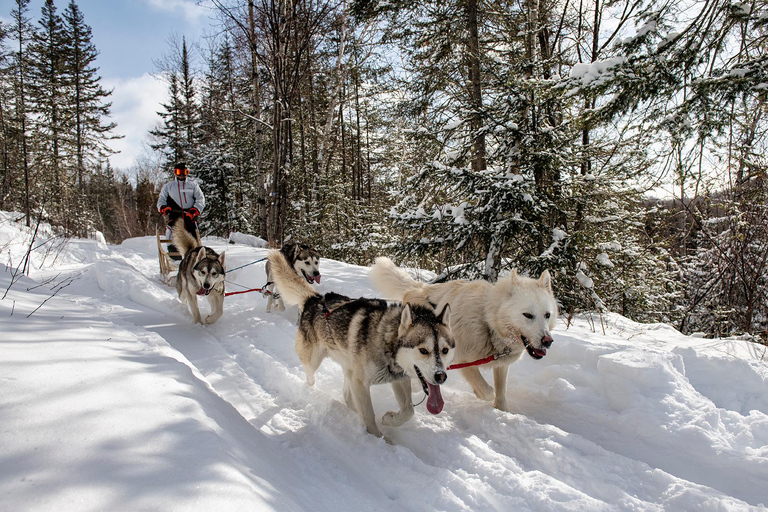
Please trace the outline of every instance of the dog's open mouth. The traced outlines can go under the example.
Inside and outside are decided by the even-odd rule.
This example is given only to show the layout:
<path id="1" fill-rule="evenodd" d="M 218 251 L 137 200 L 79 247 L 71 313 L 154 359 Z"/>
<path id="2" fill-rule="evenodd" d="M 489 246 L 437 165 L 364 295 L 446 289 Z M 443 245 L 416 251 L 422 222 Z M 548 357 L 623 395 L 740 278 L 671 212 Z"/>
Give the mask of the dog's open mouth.
<path id="1" fill-rule="evenodd" d="M 414 366 L 417 375 L 428 398 L 427 401 L 426 407 L 429 412 L 434 415 L 439 414 L 442 410 L 444 405 L 444 401 L 441 394 L 440 386 L 428 382 L 423 376 L 418 367 Z"/>
<path id="2" fill-rule="evenodd" d="M 526 349 L 530 356 L 537 360 L 542 358 L 547 354 L 546 349 L 542 348 L 537 349 L 532 346 L 526 337 L 521 335 L 521 339 Z"/>
<path id="3" fill-rule="evenodd" d="M 212 288 L 206 289 L 203 287 L 202 287 L 197 291 L 197 295 L 207 295 L 210 293 L 211 289 Z"/>
<path id="4" fill-rule="evenodd" d="M 314 276 L 310 276 L 303 270 L 302 269 L 302 273 L 308 283 L 313 284 L 311 283 L 316 282 L 320 284 L 321 277 L 320 275 Z"/>

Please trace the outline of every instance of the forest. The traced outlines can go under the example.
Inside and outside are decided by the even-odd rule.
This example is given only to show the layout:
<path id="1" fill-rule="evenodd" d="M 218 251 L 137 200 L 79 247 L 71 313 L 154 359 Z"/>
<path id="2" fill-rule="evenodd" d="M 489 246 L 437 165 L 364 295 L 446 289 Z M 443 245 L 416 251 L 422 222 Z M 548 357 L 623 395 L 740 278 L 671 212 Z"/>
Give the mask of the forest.
<path id="1" fill-rule="evenodd" d="M 323 256 L 368 266 L 377 255 L 391 255 L 402 265 L 434 270 L 441 279 L 474 278 L 494 280 L 512 269 L 535 276 L 549 268 L 564 316 L 590 312 L 599 329 L 600 312 L 613 311 L 640 322 L 666 322 L 684 332 L 710 337 L 741 335 L 765 343 L 768 332 L 768 109 L 768 2 L 625 0 L 457 0 L 410 2 L 399 0 L 206 0 L 218 25 L 210 35 L 196 42 L 176 34 L 156 63 L 156 74 L 167 86 L 166 102 L 158 106 L 158 125 L 146 135 L 155 157 L 124 170 L 110 167 L 108 140 L 121 135 L 109 116 L 111 92 L 101 85 L 91 30 L 75 0 L 60 9 L 47 0 L 38 16 L 30 12 L 29 0 L 14 0 L 9 22 L 0 25 L 0 209 L 20 212 L 28 225 L 42 219 L 59 227 L 62 236 L 93 236 L 98 230 L 112 243 L 156 233 L 156 194 L 174 162 L 184 161 L 205 192 L 208 203 L 199 223 L 205 235 L 227 237 L 232 231 L 258 235 L 276 247 L 290 238 L 316 247 Z"/>

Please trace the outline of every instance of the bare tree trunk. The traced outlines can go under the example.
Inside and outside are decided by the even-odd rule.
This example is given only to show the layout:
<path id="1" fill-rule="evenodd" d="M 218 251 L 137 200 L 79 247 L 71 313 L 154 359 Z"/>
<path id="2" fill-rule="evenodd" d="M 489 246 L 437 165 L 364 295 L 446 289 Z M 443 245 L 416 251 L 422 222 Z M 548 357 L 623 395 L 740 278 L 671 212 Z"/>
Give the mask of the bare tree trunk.
<path id="1" fill-rule="evenodd" d="M 467 0 L 465 5 L 467 18 L 468 37 L 467 44 L 468 55 L 470 103 L 473 111 L 470 121 L 470 128 L 472 132 L 473 149 L 472 168 L 476 173 L 486 169 L 486 152 L 485 135 L 481 133 L 483 126 L 483 104 L 480 59 L 477 0 Z"/>
<path id="2" fill-rule="evenodd" d="M 263 152 L 263 124 L 261 120 L 262 111 L 261 102 L 261 87 L 259 73 L 259 61 L 258 52 L 254 0 L 248 0 L 248 37 L 250 48 L 251 62 L 252 100 L 255 120 L 254 125 L 255 157 L 255 167 L 257 195 L 257 215 L 260 234 L 267 236 L 267 192 L 265 186 L 265 178 L 262 166 Z"/>

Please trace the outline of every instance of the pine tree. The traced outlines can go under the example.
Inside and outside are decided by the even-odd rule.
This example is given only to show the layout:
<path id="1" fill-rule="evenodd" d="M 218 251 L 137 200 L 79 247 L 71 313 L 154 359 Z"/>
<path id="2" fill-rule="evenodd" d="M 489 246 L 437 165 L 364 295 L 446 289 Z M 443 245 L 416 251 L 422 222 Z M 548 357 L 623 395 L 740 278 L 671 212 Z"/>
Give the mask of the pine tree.
<path id="1" fill-rule="evenodd" d="M 14 147 L 14 133 L 11 121 L 12 112 L 11 108 L 13 95 L 12 82 L 11 59 L 10 50 L 7 45 L 7 39 L 9 35 L 9 28 L 0 21 L 0 209 L 6 209 L 13 184 L 15 180 L 13 151 Z"/>
<path id="2" fill-rule="evenodd" d="M 34 116 L 34 133 L 39 140 L 36 144 L 36 167 L 40 173 L 41 179 L 36 181 L 42 188 L 43 199 L 54 223 L 68 225 L 70 218 L 65 213 L 70 205 L 69 196 L 70 192 L 68 166 L 66 160 L 65 135 L 68 130 L 69 120 L 66 114 L 64 72 L 64 64 L 66 56 L 64 49 L 64 35 L 61 18 L 57 13 L 53 0 L 46 0 L 42 8 L 38 31 L 34 35 L 30 48 L 32 63 L 29 82 L 31 95 L 30 109 Z"/>
<path id="3" fill-rule="evenodd" d="M 31 226 L 32 207 L 37 206 L 31 196 L 33 192 L 30 188 L 33 178 L 30 174 L 30 143 L 29 139 L 30 121 L 30 114 L 28 106 L 30 93 L 29 88 L 31 63 L 29 53 L 29 46 L 34 30 L 27 15 L 29 11 L 29 0 L 15 0 L 15 8 L 10 12 L 13 23 L 10 30 L 13 38 L 14 48 L 11 61 L 11 73 L 13 77 L 13 114 L 9 122 L 13 125 L 13 130 L 16 159 L 14 166 L 19 175 L 23 176 L 23 183 L 24 191 L 23 200 L 19 202 L 25 213 L 26 225 Z"/>
<path id="4" fill-rule="evenodd" d="M 71 120 L 72 129 L 70 130 L 74 154 L 77 185 L 82 192 L 88 168 L 104 161 L 113 151 L 107 146 L 106 141 L 118 138 L 111 133 L 116 127 L 115 123 L 104 123 L 105 119 L 110 113 L 111 103 L 107 101 L 113 92 L 103 89 L 95 62 L 98 52 L 92 40 L 91 28 L 86 24 L 82 13 L 74 0 L 70 1 L 63 15 L 66 56 L 64 72 L 67 88 L 67 113 Z"/>
<path id="5" fill-rule="evenodd" d="M 242 225 L 242 211 L 243 183 L 240 177 L 243 173 L 243 161 L 235 144 L 237 128 L 238 106 L 236 96 L 234 56 L 227 37 L 220 44 L 214 43 L 208 61 L 208 68 L 201 87 L 200 123 L 196 138 L 198 142 L 198 150 L 192 164 L 197 171 L 197 176 L 202 180 L 201 187 L 206 197 L 207 211 L 202 224 L 204 231 L 226 236 L 232 231 L 247 231 L 248 225 Z"/>
<path id="6" fill-rule="evenodd" d="M 181 43 L 173 49 L 173 54 L 160 64 L 162 77 L 168 82 L 169 102 L 161 104 L 164 110 L 158 113 L 163 120 L 163 124 L 150 132 L 158 140 L 150 146 L 156 150 L 161 151 L 164 156 L 164 167 L 171 169 L 175 162 L 183 162 L 190 161 L 194 155 L 195 149 L 195 135 L 197 131 L 198 117 L 198 108 L 193 74 L 186 39 L 182 38 Z"/>

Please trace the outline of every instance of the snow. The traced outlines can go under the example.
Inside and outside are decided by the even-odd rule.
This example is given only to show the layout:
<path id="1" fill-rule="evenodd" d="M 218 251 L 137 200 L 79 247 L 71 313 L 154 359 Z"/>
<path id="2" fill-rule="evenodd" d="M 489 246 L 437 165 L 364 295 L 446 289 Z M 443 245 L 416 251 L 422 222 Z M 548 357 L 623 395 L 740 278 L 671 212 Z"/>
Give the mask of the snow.
<path id="1" fill-rule="evenodd" d="M 229 238 L 230 243 L 244 245 L 257 248 L 264 248 L 268 247 L 268 243 L 263 239 L 257 236 L 236 232 L 231 232 Z"/>
<path id="2" fill-rule="evenodd" d="M 445 124 L 447 125 L 445 125 L 444 129 L 448 131 L 453 130 L 457 128 L 462 125 L 464 121 L 461 119 L 455 119 Z"/>
<path id="3" fill-rule="evenodd" d="M 607 59 L 590 63 L 576 63 L 571 69 L 569 76 L 573 79 L 581 79 L 582 85 L 586 86 L 594 81 L 603 81 L 608 79 L 611 75 L 612 68 L 623 65 L 627 59 L 623 57 L 612 57 Z"/>
<path id="4" fill-rule="evenodd" d="M 614 268 L 615 266 L 610 260 L 610 259 L 607 253 L 603 252 L 604 253 L 599 253 L 596 257 L 597 262 L 601 265 L 611 268 Z"/>
<path id="5" fill-rule="evenodd" d="M 10 214 L 0 214 L 0 298 L 0 327 L 0 509 L 34 511 L 134 510 L 383 511 L 450 511 L 668 510 L 723 511 L 764 510 L 768 500 L 768 368 L 765 347 L 741 340 L 712 340 L 684 336 L 665 324 L 638 324 L 614 314 L 559 321 L 548 356 L 538 362 L 526 356 L 511 367 L 508 386 L 509 412 L 498 411 L 476 398 L 460 375 L 450 374 L 442 393 L 446 402 L 443 413 L 433 417 L 420 404 L 413 419 L 400 428 L 382 428 L 392 445 L 366 433 L 355 413 L 343 406 L 341 370 L 332 360 L 322 363 L 315 387 L 308 387 L 293 347 L 297 309 L 267 315 L 264 300 L 257 292 L 226 298 L 224 316 L 213 326 L 194 325 L 172 289 L 160 283 L 154 237 L 130 239 L 118 246 L 105 246 L 94 240 L 55 241 L 32 252 L 30 276 L 10 282 L 29 245 L 31 230 L 21 227 Z M 324 258 L 322 290 L 375 297 L 364 268 Z M 265 257 L 266 250 L 208 238 L 203 242 L 226 253 L 231 268 Z M 231 272 L 227 279 L 240 286 L 259 287 L 265 280 L 262 263 Z M 390 387 L 376 385 L 371 392 L 378 417 L 396 405 Z M 49 228 L 41 230 L 40 242 L 53 235 Z"/>
<path id="6" fill-rule="evenodd" d="M 575 276 L 576 278 L 583 287 L 588 289 L 592 289 L 594 284 L 592 279 L 587 276 L 581 269 L 578 269 Z"/>
<path id="7" fill-rule="evenodd" d="M 561 242 L 567 238 L 568 234 L 564 230 L 557 228 L 553 228 L 552 233 L 552 244 L 541 254 L 540 258 L 547 258 L 551 256 L 557 248 L 561 247 Z"/>

